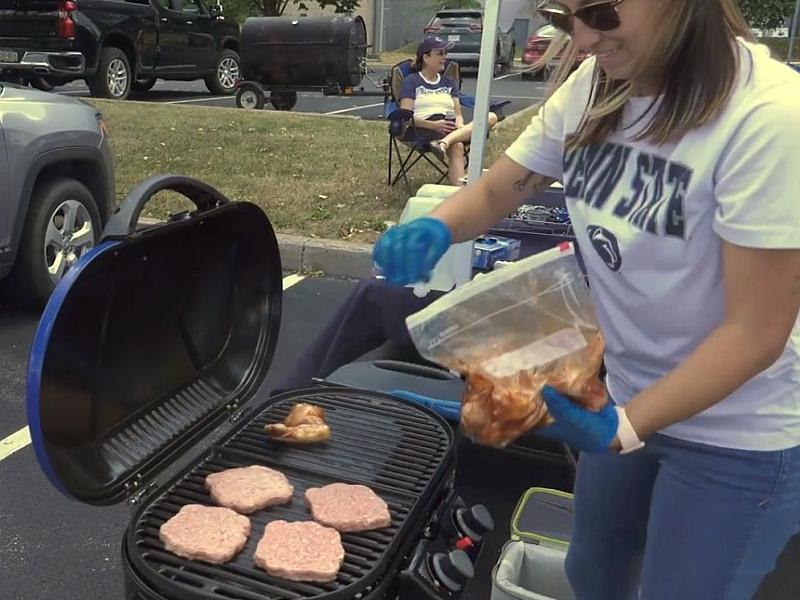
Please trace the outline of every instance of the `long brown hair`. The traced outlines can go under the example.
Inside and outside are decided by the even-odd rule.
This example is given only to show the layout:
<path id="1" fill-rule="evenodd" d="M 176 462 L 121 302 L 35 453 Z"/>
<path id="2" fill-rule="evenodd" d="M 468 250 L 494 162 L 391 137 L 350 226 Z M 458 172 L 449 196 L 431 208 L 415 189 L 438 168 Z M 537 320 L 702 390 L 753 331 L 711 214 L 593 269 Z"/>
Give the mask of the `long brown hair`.
<path id="1" fill-rule="evenodd" d="M 644 112 L 648 122 L 637 137 L 661 145 L 713 120 L 726 105 L 735 84 L 739 67 L 739 37 L 754 41 L 748 26 L 734 0 L 661 0 L 660 5 L 668 4 L 648 56 L 641 57 L 633 77 L 627 81 L 608 79 L 599 65 L 595 65 L 591 95 L 581 123 L 576 131 L 567 141 L 568 149 L 601 142 L 621 126 L 624 107 L 629 98 L 637 93 L 637 77 L 643 73 L 659 73 L 658 93 L 659 105 Z M 550 94 L 565 80 L 579 51 L 566 35 L 553 41 L 540 62 L 546 64 L 563 50 L 561 59 L 551 78 Z"/>

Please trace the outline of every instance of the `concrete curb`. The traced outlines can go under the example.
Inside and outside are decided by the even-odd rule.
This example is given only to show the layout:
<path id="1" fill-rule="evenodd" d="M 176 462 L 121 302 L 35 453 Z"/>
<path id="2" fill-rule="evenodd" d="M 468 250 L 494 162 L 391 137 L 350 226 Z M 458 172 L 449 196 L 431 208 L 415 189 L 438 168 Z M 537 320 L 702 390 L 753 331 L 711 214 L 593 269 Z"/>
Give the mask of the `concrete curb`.
<path id="1" fill-rule="evenodd" d="M 337 277 L 360 278 L 371 277 L 373 273 L 372 252 L 372 245 L 365 244 L 284 234 L 276 234 L 281 254 L 282 268 L 287 271 L 312 272 L 321 272 L 327 275 Z"/>

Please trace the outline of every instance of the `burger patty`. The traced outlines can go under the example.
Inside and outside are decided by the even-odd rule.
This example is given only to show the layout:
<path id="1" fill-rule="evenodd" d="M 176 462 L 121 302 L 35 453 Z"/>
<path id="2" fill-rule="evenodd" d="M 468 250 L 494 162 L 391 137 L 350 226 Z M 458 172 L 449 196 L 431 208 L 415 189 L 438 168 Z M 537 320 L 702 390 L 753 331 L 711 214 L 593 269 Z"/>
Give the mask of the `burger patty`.
<path id="1" fill-rule="evenodd" d="M 319 488 L 309 488 L 306 492 L 305 496 L 314 520 L 323 525 L 331 527 L 341 532 L 359 532 L 387 527 L 391 524 L 391 517 L 387 504 L 371 489 L 362 485 L 352 485 L 341 483 L 335 483 Z"/>
<path id="2" fill-rule="evenodd" d="M 205 486 L 214 502 L 222 506 L 230 508 L 240 513 L 249 514 L 273 505 L 286 504 L 291 500 L 293 493 L 293 487 L 281 472 L 262 466 L 255 465 L 246 467 L 234 468 L 208 475 L 205 481 Z"/>
<path id="3" fill-rule="evenodd" d="M 222 564 L 231 560 L 245 547 L 251 528 L 250 520 L 228 508 L 191 504 L 183 506 L 177 514 L 160 526 L 159 536 L 166 550 L 184 558 L 216 564 Z"/>
<path id="4" fill-rule="evenodd" d="M 334 581 L 344 561 L 345 552 L 341 542 L 340 534 L 335 530 L 310 521 L 300 522 L 290 522 L 279 520 L 268 523 L 255 552 L 255 563 L 271 575 L 296 581 L 325 582 Z"/>

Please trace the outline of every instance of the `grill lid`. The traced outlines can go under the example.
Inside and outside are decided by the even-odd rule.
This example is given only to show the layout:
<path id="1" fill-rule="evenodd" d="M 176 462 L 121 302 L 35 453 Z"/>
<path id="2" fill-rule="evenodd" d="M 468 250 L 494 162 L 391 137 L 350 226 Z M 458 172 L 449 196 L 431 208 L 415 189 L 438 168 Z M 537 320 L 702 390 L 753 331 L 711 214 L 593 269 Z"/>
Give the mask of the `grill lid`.
<path id="1" fill-rule="evenodd" d="M 218 191 L 192 179 L 178 176 L 161 176 L 147 180 L 129 194 L 106 225 L 101 243 L 80 259 L 57 286 L 41 318 L 29 358 L 27 389 L 27 409 L 33 445 L 40 465 L 52 484 L 64 493 L 88 504 L 112 504 L 132 495 L 156 473 L 253 397 L 269 366 L 277 340 L 280 319 L 282 274 L 277 241 L 268 219 L 256 205 L 241 202 L 231 203 Z M 197 210 L 155 228 L 134 232 L 142 208 L 151 197 L 164 190 L 181 193 L 197 205 Z"/>

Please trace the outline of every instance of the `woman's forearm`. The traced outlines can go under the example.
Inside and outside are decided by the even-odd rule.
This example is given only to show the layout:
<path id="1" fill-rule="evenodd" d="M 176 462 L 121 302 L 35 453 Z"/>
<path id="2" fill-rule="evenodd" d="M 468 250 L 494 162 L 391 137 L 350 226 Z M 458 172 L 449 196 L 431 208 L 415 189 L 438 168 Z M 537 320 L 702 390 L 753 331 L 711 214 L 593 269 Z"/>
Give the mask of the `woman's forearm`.
<path id="1" fill-rule="evenodd" d="M 441 219 L 449 227 L 454 242 L 461 242 L 472 239 L 482 234 L 512 212 L 536 191 L 546 188 L 554 179 L 528 171 L 506 156 L 502 156 L 494 163 L 489 171 L 478 179 L 476 183 L 460 190 L 451 196 L 431 212 L 431 216 Z"/>
<path id="2" fill-rule="evenodd" d="M 436 122 L 421 118 L 417 117 L 414 117 L 414 125 L 416 128 L 427 129 L 432 129 L 430 130 L 436 129 Z"/>
<path id="3" fill-rule="evenodd" d="M 732 323 L 722 325 L 711 333 L 701 345 L 680 365 L 636 396 L 626 405 L 625 410 L 631 423 L 641 440 L 672 424 L 682 421 L 707 409 L 724 399 L 777 360 L 783 347 L 775 340 L 775 336 L 769 336 L 740 324 Z"/>

